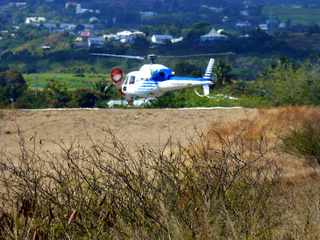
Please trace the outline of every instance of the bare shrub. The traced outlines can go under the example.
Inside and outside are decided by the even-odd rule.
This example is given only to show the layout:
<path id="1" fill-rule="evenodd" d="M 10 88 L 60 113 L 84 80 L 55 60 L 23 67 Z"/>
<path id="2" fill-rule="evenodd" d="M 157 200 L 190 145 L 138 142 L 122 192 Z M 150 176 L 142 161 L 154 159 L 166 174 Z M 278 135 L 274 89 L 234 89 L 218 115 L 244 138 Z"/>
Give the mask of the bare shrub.
<path id="1" fill-rule="evenodd" d="M 207 135 L 199 135 L 199 139 L 193 141 L 186 147 L 173 145 L 170 138 L 162 150 L 155 150 L 149 147 L 142 147 L 134 153 L 129 153 L 126 147 L 110 131 L 106 131 L 106 141 L 96 142 L 93 139 L 90 147 L 85 147 L 75 142 L 69 145 L 58 143 L 61 150 L 59 154 L 38 152 L 35 144 L 29 147 L 20 134 L 20 155 L 1 154 L 0 173 L 1 208 L 4 214 L 0 215 L 1 227 L 0 239 L 176 239 L 274 239 L 280 230 L 282 221 L 280 173 L 278 167 L 265 155 L 268 150 L 266 139 L 262 136 L 257 141 L 247 142 L 241 134 L 231 138 L 227 138 L 214 131 L 209 134 L 217 140 L 215 144 L 211 144 Z"/>

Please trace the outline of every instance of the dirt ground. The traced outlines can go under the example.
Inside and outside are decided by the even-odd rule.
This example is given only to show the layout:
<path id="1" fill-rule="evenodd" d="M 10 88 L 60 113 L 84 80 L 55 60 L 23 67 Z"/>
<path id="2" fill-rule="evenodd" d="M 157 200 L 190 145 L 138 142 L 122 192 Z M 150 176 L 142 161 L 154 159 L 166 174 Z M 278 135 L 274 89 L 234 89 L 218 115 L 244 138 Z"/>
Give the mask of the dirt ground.
<path id="1" fill-rule="evenodd" d="M 253 137 L 261 132 L 267 127 L 272 140 L 278 139 L 276 133 L 284 129 L 290 128 L 290 124 L 300 121 L 308 116 L 312 118 L 313 114 L 320 114 L 320 109 L 295 108 L 262 110 L 238 108 L 222 108 L 219 109 L 113 109 L 99 110 L 95 109 L 43 110 L 20 110 L 16 111 L 0 110 L 0 151 L 15 154 L 19 152 L 19 142 L 22 135 L 28 146 L 32 147 L 36 144 L 38 152 L 44 152 L 57 153 L 61 152 L 60 144 L 68 146 L 72 143 L 78 142 L 83 146 L 90 148 L 93 144 L 92 139 L 99 142 L 109 136 L 106 130 L 111 130 L 125 145 L 130 152 L 145 145 L 155 149 L 163 147 L 171 136 L 174 143 L 188 144 L 191 139 L 197 137 L 199 133 L 207 133 L 213 126 L 230 131 L 232 135 L 247 122 L 250 126 L 249 132 Z M 305 160 L 298 157 L 281 152 L 271 152 L 275 157 L 278 163 L 283 167 L 286 176 L 290 178 L 307 178 L 320 170 L 306 164 Z"/>
<path id="2" fill-rule="evenodd" d="M 131 149 L 144 145 L 148 145 L 155 148 L 163 146 L 170 136 L 176 142 L 187 143 L 188 139 L 195 137 L 197 132 L 206 131 L 211 124 L 223 124 L 253 117 L 257 114 L 257 110 L 253 109 L 246 109 L 237 108 L 233 109 L 164 109 L 160 110 L 144 109 L 139 110 L 133 109 L 123 110 L 119 109 L 97 110 L 50 110 L 28 111 L 0 111 L 0 149 L 15 153 L 18 150 L 19 134 L 25 137 L 26 141 L 33 143 L 35 135 L 38 143 L 42 150 L 57 151 L 57 143 L 63 142 L 67 144 L 73 142 L 76 138 L 82 144 L 86 145 L 91 144 L 90 137 L 96 140 L 102 140 L 106 135 L 105 130 L 110 129 L 124 143 Z"/>

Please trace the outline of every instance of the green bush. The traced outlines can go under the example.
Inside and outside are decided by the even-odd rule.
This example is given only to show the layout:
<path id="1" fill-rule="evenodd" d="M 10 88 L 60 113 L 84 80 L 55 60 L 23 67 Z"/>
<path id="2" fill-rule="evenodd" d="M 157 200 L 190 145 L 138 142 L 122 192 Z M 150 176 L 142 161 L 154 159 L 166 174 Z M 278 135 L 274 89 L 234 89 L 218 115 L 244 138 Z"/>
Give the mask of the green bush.
<path id="1" fill-rule="evenodd" d="M 98 98 L 98 94 L 94 91 L 89 89 L 80 89 L 75 91 L 74 91 L 72 95 L 72 102 L 77 106 L 83 108 L 91 108 L 96 106 L 96 102 Z"/>
<path id="2" fill-rule="evenodd" d="M 66 86 L 56 81 L 50 80 L 46 88 L 44 90 L 48 93 L 49 99 L 49 105 L 56 108 L 60 108 L 68 106 L 68 104 L 71 100 L 71 93 L 67 90 Z"/>
<path id="3" fill-rule="evenodd" d="M 263 97 L 270 101 L 274 106 L 285 105 L 316 105 L 320 104 L 320 69 L 319 65 L 314 65 L 307 63 L 297 66 L 289 62 L 280 62 L 279 64 L 265 72 L 263 75 L 258 78 L 255 84 L 252 84 L 248 90 L 249 94 Z"/>
<path id="4" fill-rule="evenodd" d="M 305 121 L 300 128 L 291 130 L 289 134 L 283 139 L 284 148 L 289 152 L 305 156 L 305 157 L 315 159 L 320 165 L 320 126 L 319 122 L 320 118 L 316 119 Z"/>
<path id="5" fill-rule="evenodd" d="M 4 72 L 0 73 L 0 101 L 5 105 L 16 101 L 24 92 L 27 88 L 27 85 L 21 73 L 14 71 L 9 70 Z"/>
<path id="6" fill-rule="evenodd" d="M 48 92 L 47 91 L 39 90 L 34 90 L 30 89 L 26 91 L 25 92 L 22 96 L 18 98 L 16 104 L 15 102 L 15 107 L 18 108 L 33 109 L 48 108 L 52 107 L 50 104 Z"/>

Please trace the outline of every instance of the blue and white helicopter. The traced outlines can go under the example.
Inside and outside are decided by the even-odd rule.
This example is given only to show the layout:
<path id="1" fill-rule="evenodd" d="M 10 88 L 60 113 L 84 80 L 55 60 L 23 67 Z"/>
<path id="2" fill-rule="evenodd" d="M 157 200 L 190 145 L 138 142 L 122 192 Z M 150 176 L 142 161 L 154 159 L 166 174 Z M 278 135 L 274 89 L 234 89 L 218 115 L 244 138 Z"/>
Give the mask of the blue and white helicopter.
<path id="1" fill-rule="evenodd" d="M 215 78 L 213 71 L 215 60 L 214 58 L 210 58 L 205 74 L 201 77 L 196 78 L 187 76 L 176 76 L 173 70 L 163 65 L 154 63 L 158 56 L 154 55 L 149 55 L 146 57 L 150 60 L 150 64 L 146 64 L 141 67 L 140 70 L 131 72 L 125 76 L 123 70 L 119 68 L 112 68 L 111 77 L 113 83 L 121 92 L 129 102 L 137 98 L 152 99 L 159 97 L 168 92 L 188 88 L 203 87 L 203 92 L 202 96 L 195 89 L 195 93 L 200 97 L 209 97 L 211 87 L 215 85 Z M 94 56 L 109 57 L 132 59 L 144 61 L 147 58 L 139 56 L 121 55 L 99 53 L 93 53 Z M 222 53 L 218 54 L 203 54 L 179 56 L 160 56 L 158 57 L 171 58 L 191 58 L 200 56 L 229 55 L 233 53 Z"/>

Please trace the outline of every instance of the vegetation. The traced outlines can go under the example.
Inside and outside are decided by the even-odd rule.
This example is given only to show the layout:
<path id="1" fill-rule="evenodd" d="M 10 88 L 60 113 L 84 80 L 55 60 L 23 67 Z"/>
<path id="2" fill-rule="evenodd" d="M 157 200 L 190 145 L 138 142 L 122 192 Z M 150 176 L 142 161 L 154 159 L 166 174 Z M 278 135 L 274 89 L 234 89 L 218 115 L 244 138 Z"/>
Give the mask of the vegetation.
<path id="1" fill-rule="evenodd" d="M 241 141 L 235 141 L 231 146 L 222 139 L 216 149 L 209 149 L 204 139 L 191 145 L 189 149 L 181 147 L 175 151 L 170 144 L 160 151 L 145 148 L 139 149 L 138 154 L 131 155 L 121 143 L 111 134 L 107 133 L 109 143 L 93 143 L 91 150 L 75 145 L 68 146 L 59 145 L 62 154 L 44 156 L 35 149 L 29 149 L 21 135 L 21 155 L 17 158 L 1 155 L 1 172 L 0 183 L 3 193 L 0 200 L 2 205 L 0 234 L 2 239 L 21 238 L 42 238 L 59 239 L 63 238 L 102 239 L 116 238 L 129 239 L 151 238 L 156 239 L 203 239 L 248 238 L 271 239 L 277 237 L 284 216 L 277 198 L 280 192 L 279 177 L 276 166 L 267 161 L 261 165 L 256 162 L 266 158 L 261 150 L 263 142 L 257 143 L 257 148 L 249 157 L 244 153 L 236 155 L 233 149 Z"/>
<path id="2" fill-rule="evenodd" d="M 84 88 L 92 89 L 97 82 L 100 82 L 106 80 L 107 82 L 106 76 L 101 74 L 87 74 L 83 73 L 79 72 L 81 73 L 42 73 L 28 74 L 24 74 L 24 77 L 30 88 L 37 89 L 43 89 L 47 86 L 50 81 L 55 81 L 66 86 L 69 90 L 73 90 L 77 89 Z"/>
<path id="3" fill-rule="evenodd" d="M 319 64 L 307 62 L 300 65 L 293 64 L 285 59 L 281 59 L 279 63 L 273 66 L 257 79 L 256 83 L 249 87 L 249 91 L 254 95 L 264 97 L 274 105 L 276 106 L 283 105 L 318 105 L 320 102 L 320 97 L 319 92 L 320 88 L 319 79 L 320 75 L 319 68 Z"/>
<path id="4" fill-rule="evenodd" d="M 306 119 L 300 127 L 295 129 L 292 129 L 283 140 L 284 148 L 289 152 L 300 155 L 304 156 L 312 160 L 316 160 L 319 165 L 320 163 L 320 137 L 319 116 L 313 116 L 312 118 Z"/>
<path id="5" fill-rule="evenodd" d="M 199 97 L 194 91 L 201 93 L 203 89 L 188 89 L 168 93 L 152 102 L 151 107 L 170 107 L 174 108 L 183 107 L 208 107 L 219 106 L 228 107 L 233 106 L 256 107 L 298 105 L 320 105 L 320 85 L 318 80 L 320 75 L 320 65 L 317 59 L 303 63 L 292 62 L 285 58 L 283 58 L 278 61 L 270 65 L 263 73 L 259 75 L 255 81 L 249 81 L 233 80 L 235 77 L 231 65 L 224 61 L 219 61 L 215 68 L 215 72 L 217 80 L 211 96 L 208 98 Z M 2 92 L 2 98 L 1 102 L 2 106 L 14 106 L 18 108 L 57 107 L 75 107 L 80 106 L 93 107 L 97 106 L 102 107 L 107 107 L 107 101 L 112 98 L 119 99 L 121 97 L 117 91 L 108 81 L 104 79 L 104 75 L 96 74 L 84 74 L 80 72 L 77 74 L 68 74 L 64 73 L 54 74 L 33 74 L 25 75 L 26 81 L 20 73 L 12 71 L 2 73 L 2 84 L 0 88 Z M 180 62 L 175 67 L 177 74 L 198 76 L 204 71 L 195 64 L 184 62 Z"/>

